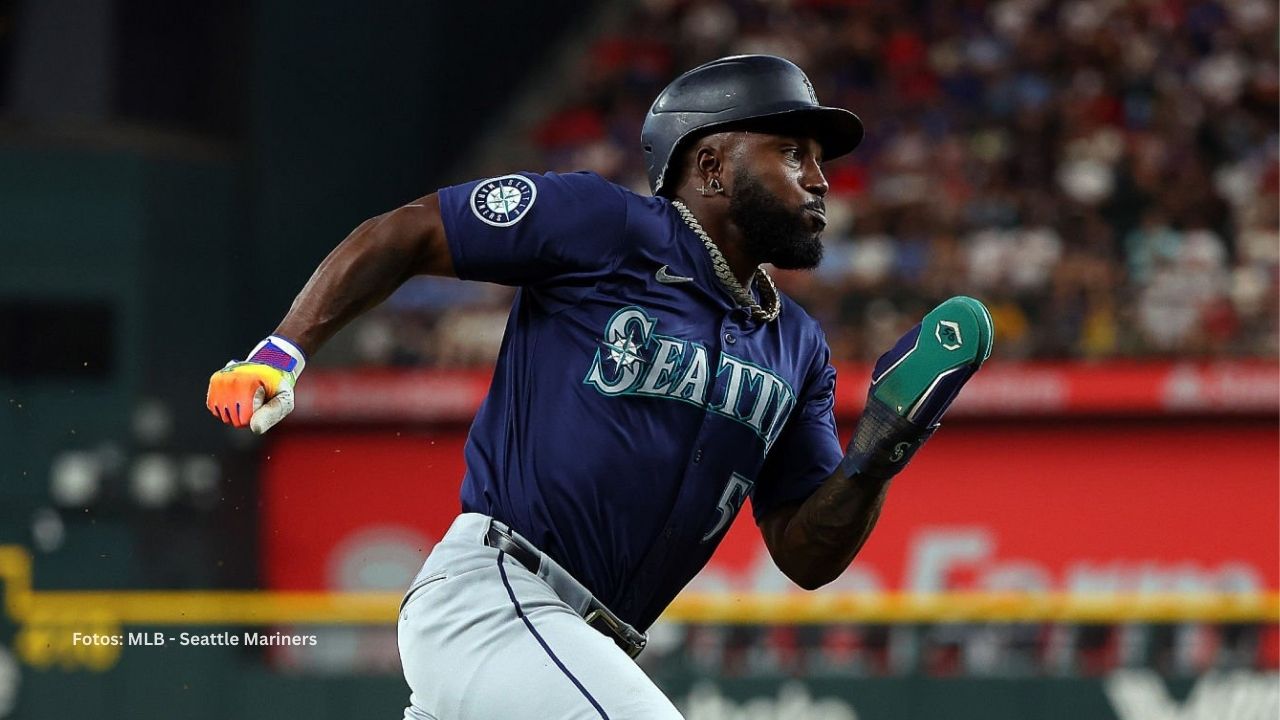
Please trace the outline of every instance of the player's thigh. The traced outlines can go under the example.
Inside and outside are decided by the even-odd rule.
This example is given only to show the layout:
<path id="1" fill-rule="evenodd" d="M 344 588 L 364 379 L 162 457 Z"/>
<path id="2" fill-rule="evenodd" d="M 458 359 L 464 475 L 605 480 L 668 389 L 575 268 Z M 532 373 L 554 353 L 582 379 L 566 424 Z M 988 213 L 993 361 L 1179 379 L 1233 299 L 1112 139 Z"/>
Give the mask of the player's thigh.
<path id="1" fill-rule="evenodd" d="M 553 594 L 543 581 L 509 560 L 500 571 L 495 557 L 489 567 L 471 570 L 433 585 L 422 595 L 412 597 L 402 613 L 399 631 L 402 662 L 412 692 L 412 709 L 440 720 L 543 720 L 547 718 L 631 720 L 676 720 L 681 715 L 638 666 L 608 639 L 588 626 Z"/>
<path id="2" fill-rule="evenodd" d="M 491 709 L 497 717 L 512 717 L 532 701 L 530 718 L 581 718 L 585 720 L 676 720 L 681 717 L 673 705 L 645 673 L 610 640 L 592 628 L 565 606 L 528 601 L 517 584 L 514 590 L 524 612 L 522 623 L 523 634 L 512 637 L 509 648 L 515 659 L 510 665 L 512 674 L 522 675 L 520 694 L 498 698 Z"/>

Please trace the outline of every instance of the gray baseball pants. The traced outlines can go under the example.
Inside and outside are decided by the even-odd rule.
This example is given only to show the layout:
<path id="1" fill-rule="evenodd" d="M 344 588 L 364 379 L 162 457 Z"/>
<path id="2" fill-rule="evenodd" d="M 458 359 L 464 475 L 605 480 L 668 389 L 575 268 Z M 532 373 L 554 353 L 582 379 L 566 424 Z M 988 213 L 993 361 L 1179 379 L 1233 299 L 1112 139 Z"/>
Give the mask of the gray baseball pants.
<path id="1" fill-rule="evenodd" d="M 431 553 L 407 593 L 399 614 L 398 639 L 403 671 L 412 693 L 404 720 L 681 720 L 681 714 L 625 652 L 591 626 L 552 588 L 556 578 L 544 578 L 484 542 L 492 518 L 468 512 L 459 516 Z"/>

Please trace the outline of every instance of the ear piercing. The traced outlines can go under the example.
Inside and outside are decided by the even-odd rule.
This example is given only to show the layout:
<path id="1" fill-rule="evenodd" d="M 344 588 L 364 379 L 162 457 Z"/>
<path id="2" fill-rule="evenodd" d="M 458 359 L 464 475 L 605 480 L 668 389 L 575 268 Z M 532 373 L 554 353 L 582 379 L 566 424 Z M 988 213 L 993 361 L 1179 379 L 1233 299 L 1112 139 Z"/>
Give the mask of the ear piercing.
<path id="1" fill-rule="evenodd" d="M 719 179 L 714 177 L 704 183 L 704 185 L 698 188 L 699 193 L 705 197 L 723 193 L 724 192 L 724 188 Z"/>

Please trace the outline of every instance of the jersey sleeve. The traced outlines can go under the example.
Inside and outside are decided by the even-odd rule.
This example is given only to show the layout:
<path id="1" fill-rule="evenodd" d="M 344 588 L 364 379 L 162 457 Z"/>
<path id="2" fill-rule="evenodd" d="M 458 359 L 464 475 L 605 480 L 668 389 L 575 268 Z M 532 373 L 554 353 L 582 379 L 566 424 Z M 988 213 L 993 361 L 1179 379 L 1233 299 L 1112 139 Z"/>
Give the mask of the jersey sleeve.
<path id="1" fill-rule="evenodd" d="M 834 410 L 835 369 L 830 365 L 830 352 L 823 340 L 822 350 L 787 422 L 767 457 L 757 480 L 752 497 L 752 511 L 757 524 L 767 514 L 778 507 L 806 499 L 834 472 L 843 456 L 836 428 Z"/>
<path id="2" fill-rule="evenodd" d="M 584 278 L 611 270 L 619 255 L 625 233 L 627 207 L 623 189 L 592 173 L 510 175 L 469 182 L 439 190 L 438 195 L 447 242 L 458 278 L 521 286 L 535 285 L 568 277 Z"/>

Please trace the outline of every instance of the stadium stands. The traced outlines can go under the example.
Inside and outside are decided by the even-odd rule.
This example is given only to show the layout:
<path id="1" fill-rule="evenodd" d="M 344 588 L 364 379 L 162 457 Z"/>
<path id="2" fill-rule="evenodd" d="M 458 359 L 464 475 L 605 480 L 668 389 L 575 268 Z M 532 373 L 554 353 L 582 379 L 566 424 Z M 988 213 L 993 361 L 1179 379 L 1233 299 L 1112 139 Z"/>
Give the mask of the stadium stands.
<path id="1" fill-rule="evenodd" d="M 1273 357 L 1277 356 L 1278 153 L 1275 6 L 1261 1 L 1112 3 L 1105 0 L 899 3 L 875 1 L 654 0 L 640 4 L 622 29 L 594 41 L 559 107 L 537 123 L 529 135 L 542 160 L 530 170 L 590 170 L 647 193 L 637 138 L 646 105 L 676 72 L 719 55 L 758 52 L 786 55 L 808 69 L 822 101 L 855 109 L 868 125 L 868 138 L 854 156 L 831 164 L 827 258 L 816 273 L 782 273 L 781 284 L 824 323 L 837 360 L 870 360 L 928 307 L 954 293 L 976 294 L 993 308 L 1003 359 L 1091 359 L 1123 357 Z M 407 287 L 360 331 L 356 360 L 362 364 L 486 364 L 495 352 L 509 292 L 464 293 L 456 302 L 437 302 L 458 288 L 444 281 L 422 280 Z"/>

